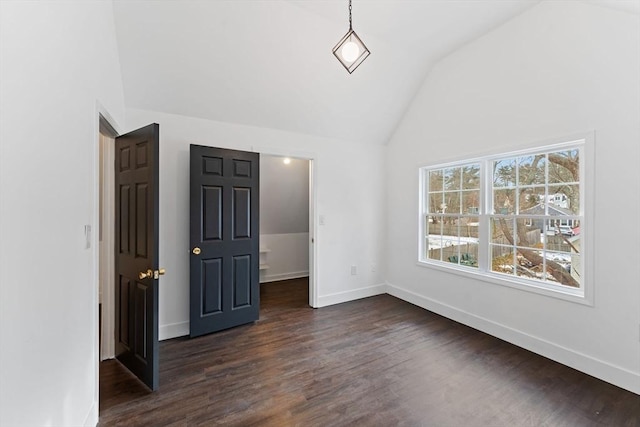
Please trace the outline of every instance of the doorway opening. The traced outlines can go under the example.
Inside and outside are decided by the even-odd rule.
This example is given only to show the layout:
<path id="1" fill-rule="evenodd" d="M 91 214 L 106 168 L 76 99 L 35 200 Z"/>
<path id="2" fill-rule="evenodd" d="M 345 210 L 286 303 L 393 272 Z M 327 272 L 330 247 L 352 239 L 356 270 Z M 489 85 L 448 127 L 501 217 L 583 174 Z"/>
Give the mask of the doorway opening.
<path id="1" fill-rule="evenodd" d="M 315 284 L 313 278 L 313 266 L 315 238 L 313 216 L 314 204 L 313 160 L 306 158 L 296 158 L 262 153 L 260 159 L 260 278 L 261 288 L 267 287 L 270 282 L 288 281 L 307 288 L 308 305 L 312 307 L 316 306 Z"/>

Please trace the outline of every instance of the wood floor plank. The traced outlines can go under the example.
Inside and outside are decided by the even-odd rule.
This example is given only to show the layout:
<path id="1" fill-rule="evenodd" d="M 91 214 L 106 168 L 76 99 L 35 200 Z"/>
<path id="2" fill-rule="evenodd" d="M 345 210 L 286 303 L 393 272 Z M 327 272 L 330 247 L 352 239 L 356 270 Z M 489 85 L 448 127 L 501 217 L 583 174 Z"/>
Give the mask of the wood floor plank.
<path id="1" fill-rule="evenodd" d="M 309 308 L 306 278 L 261 285 L 261 319 L 252 324 L 193 339 L 182 338 L 161 342 L 160 347 L 160 390 L 152 394 L 116 361 L 102 362 L 100 370 L 100 426 L 348 426 L 640 426 L 640 396 L 626 391 L 550 360 L 387 295 L 378 296 L 315 310 Z"/>

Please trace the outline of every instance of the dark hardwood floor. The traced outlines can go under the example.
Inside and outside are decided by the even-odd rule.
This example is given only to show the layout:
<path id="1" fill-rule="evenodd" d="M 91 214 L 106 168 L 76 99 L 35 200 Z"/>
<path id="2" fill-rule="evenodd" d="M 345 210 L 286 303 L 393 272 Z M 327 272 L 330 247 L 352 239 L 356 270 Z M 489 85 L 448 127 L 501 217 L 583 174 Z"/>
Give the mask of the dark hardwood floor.
<path id="1" fill-rule="evenodd" d="M 264 284 L 261 291 L 262 305 L 260 319 L 257 323 L 194 339 L 181 338 L 160 342 L 160 390 L 152 394 L 115 361 L 102 362 L 100 370 L 100 426 L 199 426 L 222 425 L 245 426 L 546 426 L 640 426 L 640 396 L 626 391 L 562 365 L 387 295 L 378 296 L 315 310 L 307 306 L 307 283 L 305 279 Z"/>

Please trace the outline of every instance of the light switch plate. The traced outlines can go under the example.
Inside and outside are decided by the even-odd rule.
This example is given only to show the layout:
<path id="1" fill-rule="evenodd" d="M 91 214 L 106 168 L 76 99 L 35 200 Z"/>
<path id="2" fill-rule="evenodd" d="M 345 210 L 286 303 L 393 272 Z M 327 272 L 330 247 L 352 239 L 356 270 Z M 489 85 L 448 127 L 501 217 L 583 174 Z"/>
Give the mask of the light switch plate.
<path id="1" fill-rule="evenodd" d="M 91 247 L 91 225 L 88 225 L 88 224 L 84 226 L 85 242 L 85 249 L 90 249 Z"/>

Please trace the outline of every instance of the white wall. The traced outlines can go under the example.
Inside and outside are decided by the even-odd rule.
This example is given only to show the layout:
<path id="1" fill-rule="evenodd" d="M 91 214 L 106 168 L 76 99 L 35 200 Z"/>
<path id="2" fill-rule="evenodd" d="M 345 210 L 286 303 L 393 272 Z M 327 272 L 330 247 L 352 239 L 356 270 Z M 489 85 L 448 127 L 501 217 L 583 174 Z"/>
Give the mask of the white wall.
<path id="1" fill-rule="evenodd" d="M 490 333 L 640 394 L 640 307 L 639 264 L 636 259 L 640 228 L 635 226 L 639 212 L 640 154 L 640 26 L 638 16 L 583 3 L 554 1 L 544 2 L 444 59 L 430 73 L 388 147 L 388 291 L 429 309 Z M 527 143 L 592 130 L 596 136 L 596 167 L 588 174 L 596 174 L 595 232 L 595 305 L 591 307 L 467 278 L 441 271 L 417 266 L 418 222 L 418 167 Z"/>
<path id="2" fill-rule="evenodd" d="M 156 112 L 127 109 L 127 127 L 133 129 L 155 121 L 160 127 L 160 263 L 167 271 L 160 284 L 160 338 L 165 339 L 188 334 L 189 300 L 189 273 L 188 269 L 189 245 L 189 144 L 206 145 L 271 154 L 314 159 L 316 198 L 316 214 L 325 215 L 326 224 L 311 232 L 316 233 L 318 306 L 322 306 L 384 292 L 383 276 L 379 267 L 372 273 L 372 264 L 379 266 L 382 262 L 384 215 L 384 150 L 382 146 L 366 145 L 268 129 L 223 123 Z M 351 264 L 359 265 L 360 274 L 351 277 L 349 268 Z"/>
<path id="3" fill-rule="evenodd" d="M 289 159 L 289 164 L 285 164 L 282 157 L 263 155 L 260 159 L 260 234 L 269 234 L 305 233 L 309 231 L 309 161 L 305 159 Z"/>
<path id="4" fill-rule="evenodd" d="M 2 2 L 0 6 L 0 376 L 0 426 L 39 425 L 66 426 L 95 425 L 98 419 L 97 382 L 97 248 L 85 249 L 84 224 L 92 225 L 94 244 L 97 236 L 98 101 L 121 125 L 124 119 L 124 105 L 111 2 Z"/>
<path id="5" fill-rule="evenodd" d="M 268 265 L 268 269 L 261 269 L 260 274 L 260 282 L 263 283 L 296 278 L 305 277 L 309 276 L 309 232 L 305 233 L 260 234 L 260 244 L 261 250 L 265 248 L 269 252 L 261 252 L 261 262 Z"/>

